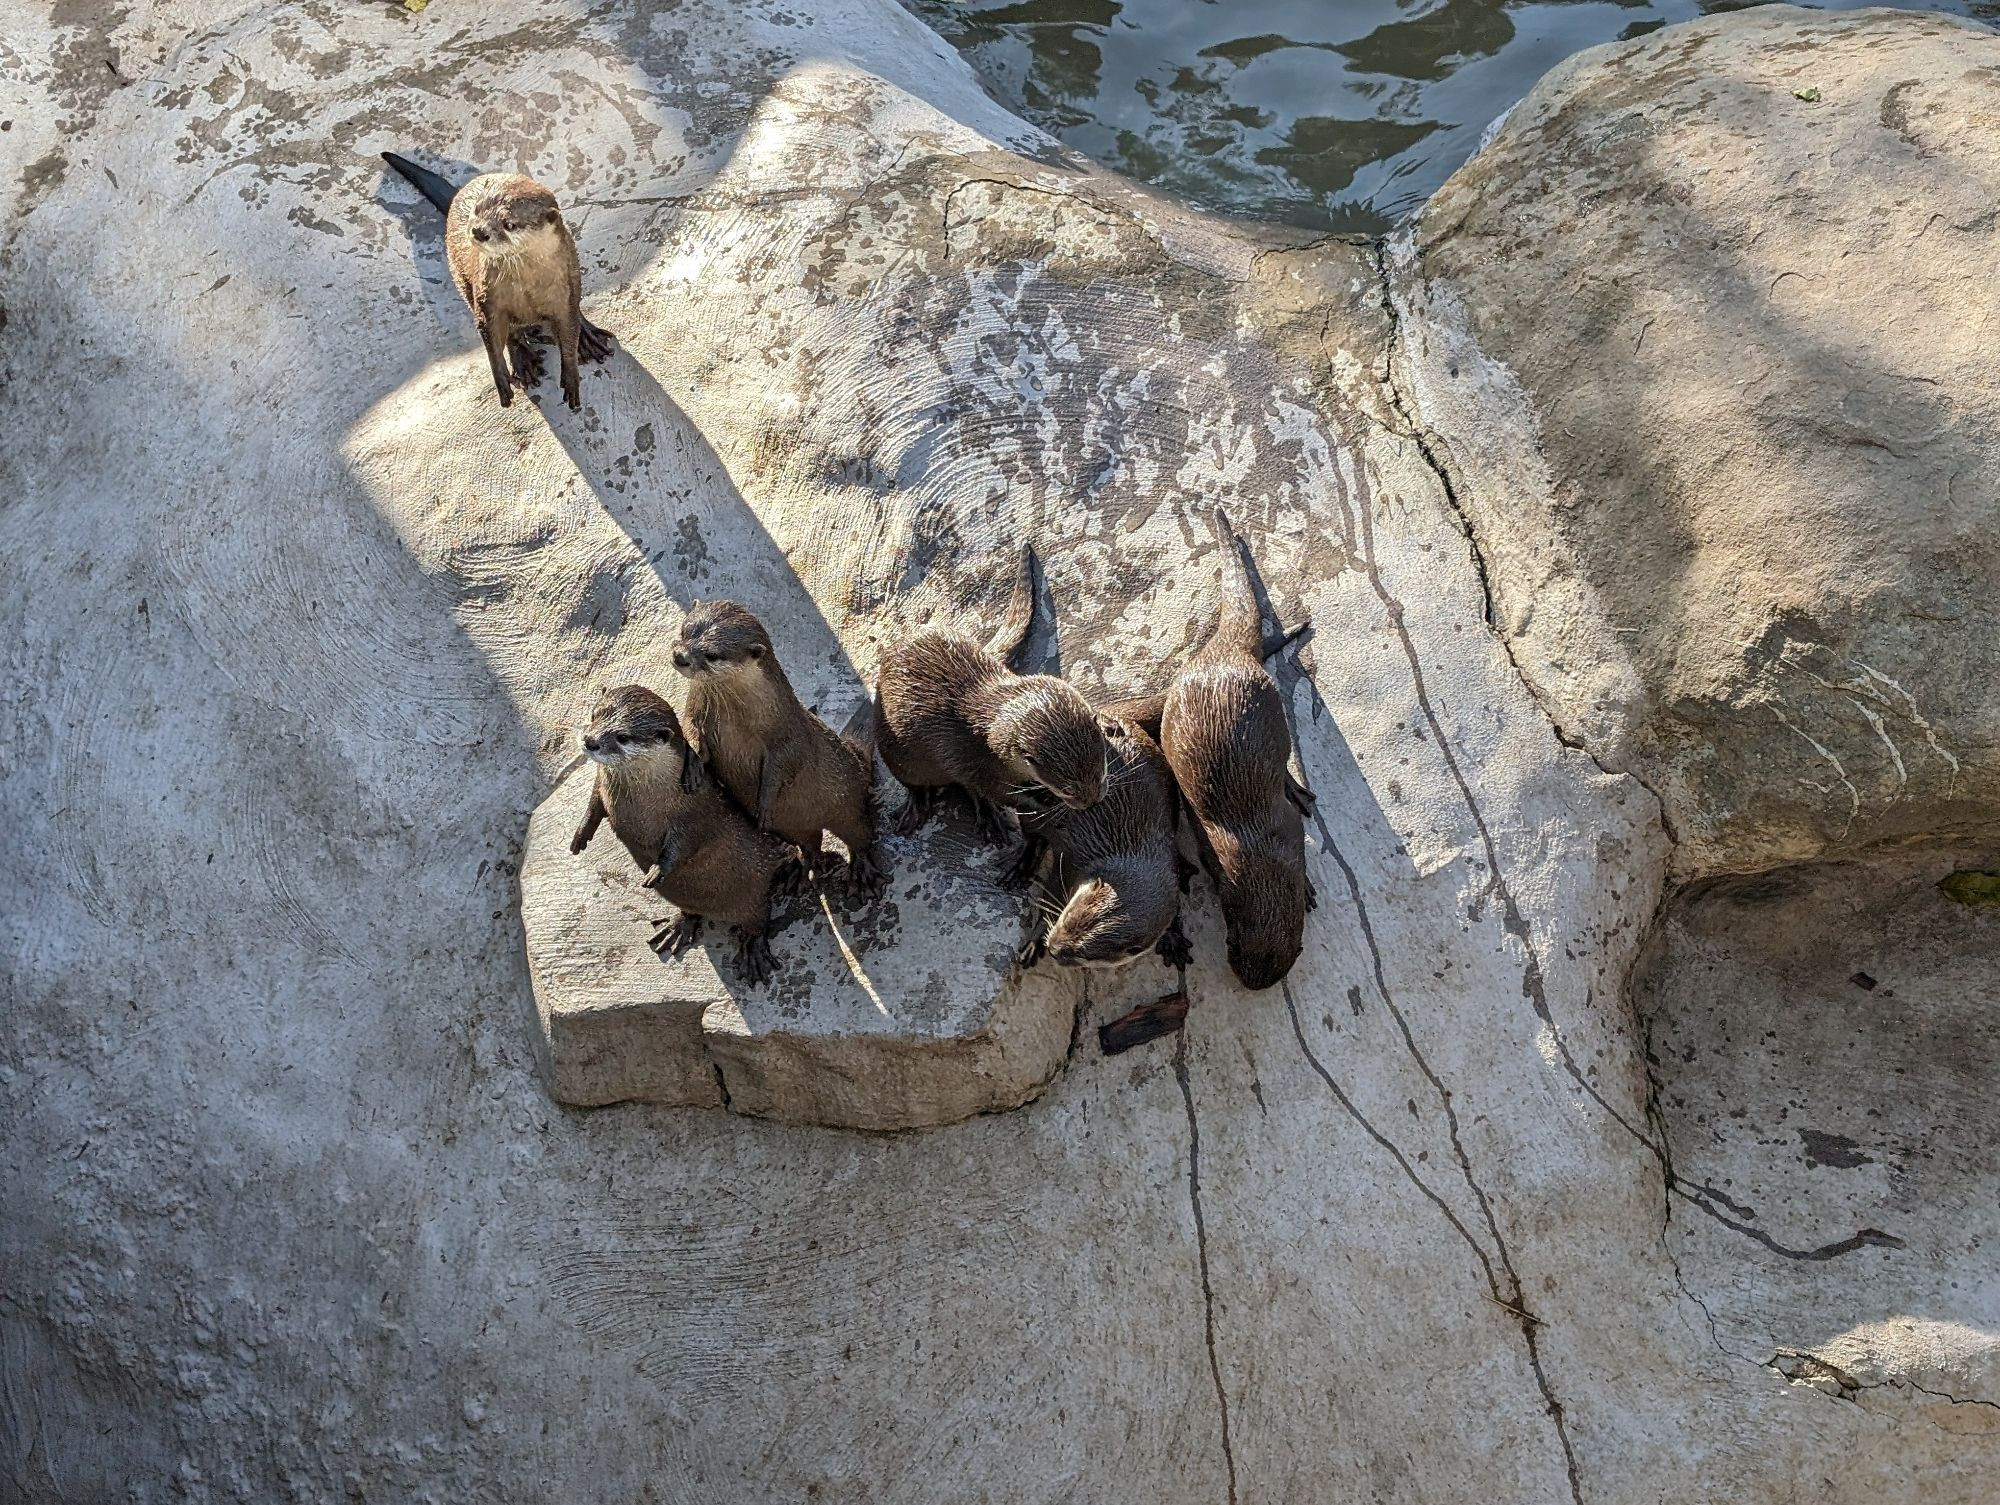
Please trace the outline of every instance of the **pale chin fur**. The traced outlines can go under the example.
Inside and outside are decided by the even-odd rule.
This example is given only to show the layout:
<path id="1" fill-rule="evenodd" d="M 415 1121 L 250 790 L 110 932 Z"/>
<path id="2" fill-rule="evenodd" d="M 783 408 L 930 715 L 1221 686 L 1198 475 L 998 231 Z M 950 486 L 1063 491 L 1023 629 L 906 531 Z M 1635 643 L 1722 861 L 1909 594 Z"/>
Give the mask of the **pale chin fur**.
<path id="1" fill-rule="evenodd" d="M 1118 959 L 1082 962 L 1074 964 L 1087 969 L 1102 971 L 1117 971 L 1127 968 L 1140 959 L 1140 954 L 1132 954 Z"/>
<path id="2" fill-rule="evenodd" d="M 480 249 L 486 258 L 497 261 L 511 260 L 528 252 L 541 242 L 552 236 L 554 227 L 548 223 L 530 231 L 517 233 L 486 242 Z"/>

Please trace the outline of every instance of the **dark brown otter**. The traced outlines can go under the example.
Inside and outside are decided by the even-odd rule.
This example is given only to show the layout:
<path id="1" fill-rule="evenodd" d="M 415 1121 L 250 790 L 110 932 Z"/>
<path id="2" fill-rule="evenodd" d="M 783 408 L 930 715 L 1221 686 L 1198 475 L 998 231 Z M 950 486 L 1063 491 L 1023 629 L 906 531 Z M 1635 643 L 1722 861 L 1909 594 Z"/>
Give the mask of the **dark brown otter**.
<path id="1" fill-rule="evenodd" d="M 772 892 L 792 856 L 782 842 L 756 831 L 743 811 L 703 772 L 669 703 L 642 686 L 626 685 L 608 691 L 582 739 L 585 752 L 598 766 L 587 812 L 570 845 L 573 853 L 583 852 L 605 819 L 644 874 L 641 882 L 678 907 L 681 913 L 658 920 L 652 948 L 677 957 L 694 944 L 708 918 L 737 927 L 740 938 L 739 961 L 750 983 L 766 981 L 774 965 L 767 940 Z"/>
<path id="2" fill-rule="evenodd" d="M 927 630 L 890 649 L 881 663 L 875 693 L 876 736 L 885 765 L 911 794 L 901 825 L 906 832 L 921 824 L 945 789 L 959 788 L 972 799 L 982 832 L 997 841 L 1010 836 L 1004 809 L 1049 798 L 1074 811 L 1089 808 L 1104 795 L 1110 753 L 1105 728 L 1082 694 L 1057 677 L 1015 673 L 1016 663 L 1032 624 L 1035 598 L 1035 556 L 1030 548 L 1023 553 L 1007 615 L 986 646 L 954 634 Z"/>
<path id="3" fill-rule="evenodd" d="M 580 302 L 581 273 L 575 244 L 551 189 L 520 174 L 484 173 L 455 190 L 441 177 L 396 154 L 384 152 L 384 160 L 446 214 L 446 254 L 452 278 L 471 309 L 488 357 L 501 404 L 510 405 L 515 388 L 530 389 L 539 383 L 543 359 L 525 338 L 525 330 L 538 325 L 551 333 L 559 351 L 561 387 L 569 408 L 580 409 L 579 360 L 604 360 L 612 348 L 610 334 L 582 317 Z"/>
<path id="4" fill-rule="evenodd" d="M 1103 798 L 1081 810 L 1060 805 L 1020 813 L 1025 842 L 1012 878 L 1040 877 L 1044 889 L 1063 898 L 1059 912 L 1041 914 L 1021 959 L 1030 964 L 1044 954 L 1060 965 L 1119 968 L 1154 949 L 1177 968 L 1186 966 L 1191 954 L 1178 920 L 1180 881 L 1176 830 L 1179 801 L 1171 769 L 1152 738 L 1116 705 L 1100 714 L 1111 759 Z"/>
<path id="5" fill-rule="evenodd" d="M 733 601 L 692 602 L 672 656 L 675 669 L 689 680 L 688 709 L 697 747 L 727 789 L 752 815 L 759 831 L 773 832 L 797 846 L 809 871 L 818 874 L 823 864 L 822 832 L 830 830 L 849 848 L 851 886 L 859 893 L 879 892 L 886 880 L 877 850 L 872 754 L 837 734 L 800 702 L 776 656 L 767 630 L 751 612 Z"/>
<path id="6" fill-rule="evenodd" d="M 1314 798 L 1289 772 L 1293 746 L 1283 698 L 1262 660 L 1289 639 L 1267 640 L 1262 636 L 1260 612 L 1239 541 L 1221 507 L 1212 518 L 1223 556 L 1223 582 L 1216 626 L 1207 642 L 1157 700 L 1160 745 L 1192 818 L 1190 827 L 1202 865 L 1220 892 L 1231 969 L 1251 990 L 1270 987 L 1286 976 L 1302 951 L 1304 916 L 1316 900 L 1305 871 L 1303 816 L 1312 812 Z M 1151 717 L 1151 706 L 1132 712 L 1143 725 Z"/>

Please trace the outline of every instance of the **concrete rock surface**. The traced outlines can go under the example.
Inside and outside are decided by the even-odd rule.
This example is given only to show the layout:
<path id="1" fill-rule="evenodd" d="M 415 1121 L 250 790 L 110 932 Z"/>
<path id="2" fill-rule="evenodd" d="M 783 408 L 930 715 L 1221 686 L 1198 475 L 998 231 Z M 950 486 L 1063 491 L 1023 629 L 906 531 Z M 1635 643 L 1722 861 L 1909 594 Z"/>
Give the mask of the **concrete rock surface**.
<path id="1" fill-rule="evenodd" d="M 1990 914 L 1928 897 L 1944 868 L 2000 866 L 1966 831 L 1992 681 L 1931 679 L 1962 637 L 1912 667 L 1862 656 L 1907 689 L 1964 776 L 1940 791 L 1906 725 L 1878 709 L 1911 777 L 1893 832 L 1862 811 L 1848 835 L 1959 836 L 1961 844 L 1788 875 L 1751 918 L 1737 890 L 1668 883 L 1732 864 L 1669 838 L 1640 757 L 1643 696 L 1578 729 L 1497 613 L 1463 520 L 1465 449 L 1412 357 L 1437 308 L 1374 249 L 1214 221 L 1088 169 L 990 103 L 949 49 L 886 0 L 503 7 L 78 3 L 14 18 L 0 90 L 6 446 L 0 449 L 8 1029 L 0 1055 L 9 1151 L 0 1180 L 0 1495 L 28 1500 L 1319 1501 L 1985 1500 L 1995 1468 L 1991 1259 L 1981 1118 L 1927 1121 L 1930 1102 L 1973 1103 L 1994 1005 Z M 1186 1034 L 1110 1060 L 1081 1045 L 1032 1104 L 922 1133 L 856 1134 L 686 1107 L 558 1108 L 543 1084 L 518 878 L 531 812 L 555 790 L 598 685 L 635 678 L 671 689 L 662 651 L 690 597 L 735 595 L 761 612 L 809 703 L 851 704 L 884 642 L 924 621 L 991 623 L 1023 538 L 1045 557 L 1058 624 L 1034 649 L 1095 694 L 1150 683 L 1200 632 L 1216 576 L 1205 510 L 1220 500 L 1253 542 L 1275 605 L 1317 632 L 1283 674 L 1319 807 L 1307 853 L 1322 899 L 1288 983 L 1250 996 L 1227 978 L 1215 905 L 1197 884 Z M 374 161 L 388 147 L 459 169 L 515 164 L 557 187 L 579 232 L 590 314 L 623 339 L 572 415 L 552 395 L 501 410 L 442 260 L 437 216 Z M 1870 61 L 1805 17 L 1711 23 L 1705 57 L 1812 59 L 1830 120 Z M 1960 132 L 1902 170 L 1899 195 L 1955 204 L 1985 139 Z M 1081 1038 L 1166 982 L 1150 967 L 1081 981 Z M 1848 23 L 1892 53 L 1936 23 L 1877 15 Z M 1768 801 L 1788 786 L 1791 730 L 1767 715 Z M 1477 332 L 1496 383 L 1527 360 Z"/>
<path id="2" fill-rule="evenodd" d="M 1393 247 L 1409 320 L 1398 369 L 1485 557 L 1495 628 L 1565 736 L 1658 792 L 1675 838 L 1678 876 L 1746 872 L 1860 850 L 1883 840 L 2000 830 L 2000 530 L 2000 374 L 1989 326 L 2000 296 L 2000 35 L 1953 17 L 1767 7 L 1583 53 L 1550 73 Z"/>
<path id="3" fill-rule="evenodd" d="M 1049 967 L 1023 971 L 1014 959 L 1023 938 L 1022 901 L 997 882 L 1003 855 L 967 831 L 935 819 L 913 838 L 883 834 L 890 883 L 881 900 L 855 904 L 840 884 L 773 902 L 774 976 L 761 988 L 742 985 L 733 930 L 717 925 L 682 957 L 667 959 L 648 949 L 653 920 L 675 911 L 639 884 L 640 872 L 607 827 L 581 857 L 569 850 L 595 779 L 588 764 L 565 777 L 530 820 L 521 871 L 523 936 L 552 1093 L 562 1103 L 590 1107 L 629 1101 L 730 1108 L 749 1115 L 848 1128 L 887 1130 L 935 1126 L 1019 1105 L 1039 1093 L 1064 1063 L 1075 1024 L 1078 978 Z"/>

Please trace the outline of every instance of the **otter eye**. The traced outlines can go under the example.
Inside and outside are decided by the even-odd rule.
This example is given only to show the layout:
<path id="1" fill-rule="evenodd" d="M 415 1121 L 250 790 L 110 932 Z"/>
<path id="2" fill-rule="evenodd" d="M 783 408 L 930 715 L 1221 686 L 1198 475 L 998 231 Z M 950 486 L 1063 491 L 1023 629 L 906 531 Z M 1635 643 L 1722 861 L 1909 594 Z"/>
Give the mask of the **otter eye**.
<path id="1" fill-rule="evenodd" d="M 624 733 L 614 731 L 608 734 L 608 739 L 615 744 L 623 744 L 627 739 Z"/>
<path id="2" fill-rule="evenodd" d="M 710 662 L 717 662 L 721 660 L 722 656 L 719 652 L 704 649 L 703 654 L 704 659 Z"/>

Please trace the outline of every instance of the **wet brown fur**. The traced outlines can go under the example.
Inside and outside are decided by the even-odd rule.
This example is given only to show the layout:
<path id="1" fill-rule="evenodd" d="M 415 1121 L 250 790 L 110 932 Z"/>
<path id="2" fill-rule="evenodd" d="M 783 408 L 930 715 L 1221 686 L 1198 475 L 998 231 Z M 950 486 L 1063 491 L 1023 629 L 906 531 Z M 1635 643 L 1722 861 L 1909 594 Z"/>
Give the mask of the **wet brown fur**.
<path id="1" fill-rule="evenodd" d="M 1017 674 L 1015 665 L 1033 622 L 1036 566 L 1032 550 L 1024 550 L 1005 620 L 986 645 L 947 632 L 925 631 L 892 648 L 884 657 L 876 684 L 874 715 L 877 742 L 887 768 L 912 794 L 906 825 L 919 824 L 939 791 L 956 786 L 972 797 L 982 828 L 997 840 L 1006 837 L 1007 823 L 1002 813 L 1044 787 L 1068 805 L 1086 807 L 1102 796 L 1109 749 L 1095 713 L 1075 688 L 1052 676 Z"/>
<path id="2" fill-rule="evenodd" d="M 1289 775 L 1292 740 L 1281 693 L 1264 667 L 1260 614 L 1238 540 L 1223 509 L 1216 508 L 1213 521 L 1224 556 L 1222 597 L 1214 633 L 1194 659 L 1170 684 L 1160 707 L 1160 745 L 1187 807 L 1201 863 L 1220 892 L 1231 968 L 1249 989 L 1270 987 L 1286 976 L 1302 951 L 1304 918 L 1314 899 L 1305 871 L 1303 814 L 1310 811 L 1313 797 Z"/>
<path id="3" fill-rule="evenodd" d="M 1027 842 L 1014 874 L 1017 879 L 1042 871 L 1047 889 L 1063 898 L 1062 909 L 1026 946 L 1025 961 L 1046 954 L 1060 965 L 1118 966 L 1156 949 L 1175 966 L 1185 966 L 1190 955 L 1178 922 L 1180 857 L 1177 848 L 1178 796 L 1170 766 L 1151 736 L 1114 706 L 1102 713 L 1111 760 L 1105 795 L 1081 812 L 1063 807 L 1021 815 Z"/>
<path id="4" fill-rule="evenodd" d="M 883 878 L 877 847 L 872 752 L 838 735 L 799 701 L 760 621 L 743 606 L 731 601 L 692 602 L 674 654 L 675 668 L 689 679 L 688 710 L 697 748 L 731 795 L 750 812 L 759 830 L 773 832 L 799 848 L 809 869 L 817 870 L 823 859 L 822 832 L 831 830 L 850 850 L 850 880 L 861 892 L 880 890 Z"/>
<path id="5" fill-rule="evenodd" d="M 686 788 L 683 774 L 690 765 L 699 769 L 670 704 L 641 686 L 623 686 L 608 692 L 584 737 L 587 753 L 625 753 L 617 762 L 597 762 L 594 788 L 586 814 L 571 842 L 571 852 L 582 852 L 605 820 L 655 890 L 682 913 L 659 922 L 654 947 L 678 955 L 694 942 L 705 919 L 736 926 L 742 943 L 739 958 L 752 982 L 762 982 L 772 966 L 765 934 L 769 925 L 772 893 L 791 855 L 782 842 L 756 831 L 746 815 L 717 783 L 700 775 Z"/>

